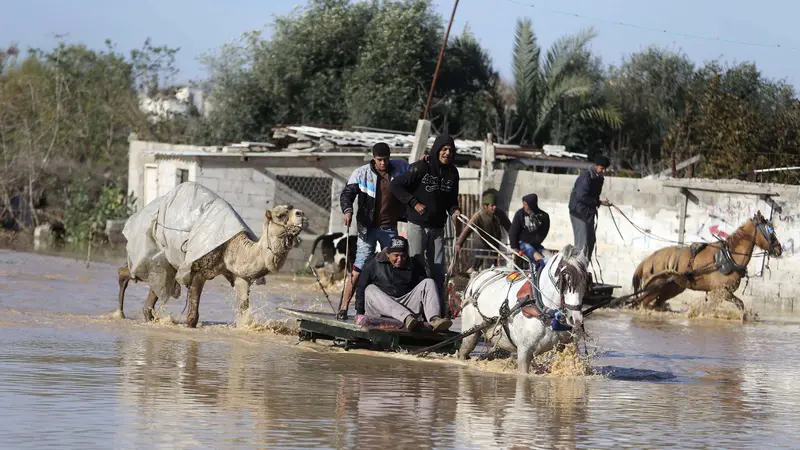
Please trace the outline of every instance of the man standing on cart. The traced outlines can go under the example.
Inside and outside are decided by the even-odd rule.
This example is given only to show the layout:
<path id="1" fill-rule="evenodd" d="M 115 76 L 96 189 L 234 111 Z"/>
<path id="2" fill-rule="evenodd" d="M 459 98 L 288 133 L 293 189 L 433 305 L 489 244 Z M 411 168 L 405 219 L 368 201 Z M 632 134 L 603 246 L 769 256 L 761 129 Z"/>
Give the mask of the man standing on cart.
<path id="1" fill-rule="evenodd" d="M 404 160 L 390 159 L 390 147 L 385 143 L 374 144 L 372 151 L 373 157 L 369 163 L 356 169 L 350 177 L 340 196 L 340 202 L 344 218 L 344 223 L 349 232 L 352 219 L 354 202 L 358 197 L 357 231 L 358 231 L 356 255 L 350 284 L 346 282 L 341 305 L 336 318 L 343 319 L 347 317 L 347 311 L 360 275 L 361 270 L 367 259 L 375 254 L 376 245 L 379 241 L 382 248 L 386 248 L 393 237 L 398 236 L 397 223 L 404 220 L 404 207 L 389 190 L 390 181 L 407 170 L 409 164 Z"/>

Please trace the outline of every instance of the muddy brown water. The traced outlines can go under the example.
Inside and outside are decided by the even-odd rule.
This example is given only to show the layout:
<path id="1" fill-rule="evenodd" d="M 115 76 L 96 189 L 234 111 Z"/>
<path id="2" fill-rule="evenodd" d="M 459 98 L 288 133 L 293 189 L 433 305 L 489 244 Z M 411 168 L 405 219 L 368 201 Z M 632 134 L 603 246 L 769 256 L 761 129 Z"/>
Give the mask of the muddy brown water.
<path id="1" fill-rule="evenodd" d="M 329 350 L 324 345 L 296 347 L 296 337 L 230 326 L 235 317 L 230 289 L 216 279 L 204 292 L 200 312 L 202 325 L 194 331 L 166 320 L 153 324 L 141 323 L 141 308 L 147 287 L 131 284 L 126 305 L 127 321 L 109 318 L 116 306 L 116 264 L 94 262 L 87 270 L 82 259 L 0 250 L 0 423 L 0 447 L 7 448 L 379 448 L 601 448 L 605 447 L 756 448 L 800 446 L 800 389 L 797 382 L 799 324 L 795 317 L 761 314 L 768 319 L 755 324 L 689 319 L 679 314 L 647 316 L 602 310 L 587 321 L 591 347 L 600 351 L 593 364 L 607 375 L 571 378 L 547 376 L 524 377 L 481 370 L 476 366 Z M 276 306 L 325 310 L 328 306 L 309 278 L 278 276 L 254 288 L 252 304 L 258 321 L 278 318 Z M 183 299 L 173 299 L 162 313 L 183 321 Z"/>

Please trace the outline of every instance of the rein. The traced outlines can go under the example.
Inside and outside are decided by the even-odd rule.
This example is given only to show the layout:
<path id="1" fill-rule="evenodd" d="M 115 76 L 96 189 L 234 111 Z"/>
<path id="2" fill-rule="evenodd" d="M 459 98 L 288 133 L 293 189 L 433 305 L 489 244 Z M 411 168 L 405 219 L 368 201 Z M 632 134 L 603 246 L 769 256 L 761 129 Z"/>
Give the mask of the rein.
<path id="1" fill-rule="evenodd" d="M 609 212 L 615 227 L 620 237 L 623 241 L 625 240 L 621 231 L 614 217 L 612 208 L 617 210 L 617 211 L 636 231 L 645 236 L 655 240 L 683 247 L 689 246 L 687 244 L 658 236 L 638 225 L 631 220 L 620 208 L 615 205 L 609 205 Z M 753 220 L 756 226 L 762 233 L 763 237 L 770 243 L 770 250 L 775 240 L 771 233 L 765 232 L 764 226 L 768 227 L 772 230 L 771 224 L 761 224 L 754 215 Z M 757 254 L 750 253 L 751 256 L 763 256 L 763 254 L 769 254 L 769 251 L 765 251 Z M 743 253 L 731 252 L 732 255 L 746 255 Z"/>

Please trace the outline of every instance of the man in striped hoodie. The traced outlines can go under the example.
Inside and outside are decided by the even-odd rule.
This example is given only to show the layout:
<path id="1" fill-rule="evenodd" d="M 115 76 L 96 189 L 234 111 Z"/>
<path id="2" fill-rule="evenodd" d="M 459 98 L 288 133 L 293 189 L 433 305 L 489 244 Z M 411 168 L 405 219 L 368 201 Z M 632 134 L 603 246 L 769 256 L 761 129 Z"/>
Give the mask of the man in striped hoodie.
<path id="1" fill-rule="evenodd" d="M 390 159 L 390 147 L 385 143 L 377 143 L 372 148 L 373 158 L 369 163 L 356 169 L 350 177 L 340 196 L 340 205 L 344 214 L 344 224 L 349 228 L 352 221 L 354 203 L 358 198 L 358 212 L 356 220 L 358 234 L 356 255 L 351 282 L 346 284 L 341 308 L 336 317 L 342 319 L 347 318 L 347 311 L 361 271 L 367 259 L 375 254 L 376 243 L 380 242 L 382 248 L 388 247 L 392 237 L 397 236 L 397 221 L 406 221 L 404 216 L 405 208 L 389 189 L 390 181 L 406 171 L 409 165 L 405 160 Z"/>

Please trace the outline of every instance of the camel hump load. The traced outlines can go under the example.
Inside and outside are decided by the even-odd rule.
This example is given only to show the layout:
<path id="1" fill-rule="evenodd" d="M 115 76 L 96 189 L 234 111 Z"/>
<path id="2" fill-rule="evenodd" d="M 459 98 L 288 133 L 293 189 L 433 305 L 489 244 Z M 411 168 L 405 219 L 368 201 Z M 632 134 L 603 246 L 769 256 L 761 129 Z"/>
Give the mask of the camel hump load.
<path id="1" fill-rule="evenodd" d="M 187 325 L 195 328 L 199 319 L 199 301 L 205 282 L 222 274 L 235 290 L 240 316 L 244 316 L 249 308 L 249 296 L 251 283 L 261 281 L 265 275 L 278 271 L 284 264 L 290 250 L 299 244 L 298 234 L 307 226 L 307 220 L 302 210 L 296 209 L 289 205 L 280 205 L 265 211 L 264 228 L 259 240 L 229 203 L 208 188 L 193 182 L 186 182 L 180 184 L 165 195 L 154 200 L 129 218 L 122 231 L 126 239 L 127 264 L 118 270 L 119 291 L 117 316 L 123 317 L 124 294 L 130 280 L 145 281 L 150 289 L 143 311 L 145 320 L 153 320 L 156 301 L 180 296 L 180 285 L 188 286 L 188 301 Z"/>
<path id="2" fill-rule="evenodd" d="M 160 298 L 166 298 L 173 293 L 175 281 L 182 285 L 189 285 L 192 264 L 243 231 L 253 240 L 257 240 L 255 235 L 229 203 L 203 185 L 185 181 L 163 196 L 156 199 L 128 219 L 122 232 L 127 240 L 128 267 L 132 275 L 147 282 Z"/>

